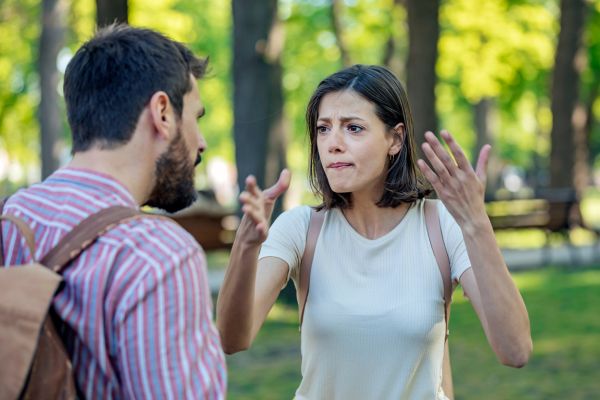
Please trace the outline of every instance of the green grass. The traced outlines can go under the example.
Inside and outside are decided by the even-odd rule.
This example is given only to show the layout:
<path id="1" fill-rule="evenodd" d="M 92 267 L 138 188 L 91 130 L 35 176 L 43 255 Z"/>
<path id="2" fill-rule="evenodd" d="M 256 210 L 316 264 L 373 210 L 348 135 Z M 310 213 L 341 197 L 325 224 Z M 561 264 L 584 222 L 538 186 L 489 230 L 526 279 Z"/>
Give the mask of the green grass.
<path id="1" fill-rule="evenodd" d="M 499 365 L 487 343 L 479 323 L 471 307 L 459 291 L 455 294 L 452 312 L 450 340 L 456 398 L 460 400 L 553 399 L 595 399 L 600 397 L 600 268 L 576 270 L 554 267 L 513 275 L 525 299 L 531 320 L 534 352 L 528 365 L 522 369 L 513 369 Z M 277 304 L 250 351 L 228 357 L 229 377 L 229 398 L 249 400 L 291 399 L 300 379 L 299 335 L 296 309 Z"/>
<path id="2" fill-rule="evenodd" d="M 216 270 L 225 269 L 228 265 L 230 254 L 229 250 L 214 250 L 206 252 L 207 264 L 208 268 L 212 270 Z"/>

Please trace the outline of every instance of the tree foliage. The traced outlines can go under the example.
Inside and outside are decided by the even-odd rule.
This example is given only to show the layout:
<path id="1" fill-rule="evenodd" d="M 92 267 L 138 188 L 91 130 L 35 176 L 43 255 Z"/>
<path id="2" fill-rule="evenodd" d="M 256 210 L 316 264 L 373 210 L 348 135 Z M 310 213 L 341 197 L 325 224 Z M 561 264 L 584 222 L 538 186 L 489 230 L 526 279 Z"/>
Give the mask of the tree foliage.
<path id="1" fill-rule="evenodd" d="M 475 145 L 474 108 L 483 99 L 489 99 L 495 151 L 503 161 L 530 170 L 537 168 L 547 171 L 551 145 L 550 84 L 559 29 L 559 0 L 441 0 L 440 5 L 440 34 L 438 48 L 436 102 L 439 127 L 451 130 L 468 150 Z M 380 64 L 387 62 L 404 82 L 406 78 L 405 64 L 408 53 L 407 17 L 403 1 L 385 0 L 337 0 L 337 30 L 333 23 L 331 0 L 278 0 L 278 8 L 286 38 L 281 61 L 286 116 L 291 135 L 287 151 L 289 163 L 298 182 L 306 171 L 307 149 L 304 113 L 309 96 L 321 79 L 342 67 L 340 43 L 344 43 L 350 63 Z M 39 77 L 36 64 L 40 31 L 40 2 L 31 0 L 3 0 L 0 9 L 0 182 L 5 182 L 5 191 L 39 178 L 39 127 L 36 116 L 39 99 Z M 210 56 L 210 74 L 199 85 L 208 112 L 200 124 L 209 144 L 206 159 L 218 156 L 234 162 L 232 96 L 231 3 L 213 0 L 165 0 L 157 1 L 129 0 L 129 23 L 151 27 L 190 45 L 197 54 Z M 583 35 L 583 53 L 579 101 L 588 109 L 591 162 L 599 158 L 600 140 L 598 87 L 600 79 L 600 0 L 586 0 L 587 18 Z M 63 70 L 65 62 L 78 46 L 92 34 L 95 26 L 96 5 L 94 0 L 70 0 L 66 46 L 59 52 L 58 67 Z M 68 130 L 62 136 L 68 140 Z"/>
<path id="2" fill-rule="evenodd" d="M 28 0 L 3 0 L 0 10 L 0 180 L 6 193 L 29 179 L 39 179 L 39 148 L 38 123 L 36 117 L 36 108 L 39 101 L 39 82 L 36 65 L 40 25 L 39 21 L 41 9 L 38 1 Z"/>

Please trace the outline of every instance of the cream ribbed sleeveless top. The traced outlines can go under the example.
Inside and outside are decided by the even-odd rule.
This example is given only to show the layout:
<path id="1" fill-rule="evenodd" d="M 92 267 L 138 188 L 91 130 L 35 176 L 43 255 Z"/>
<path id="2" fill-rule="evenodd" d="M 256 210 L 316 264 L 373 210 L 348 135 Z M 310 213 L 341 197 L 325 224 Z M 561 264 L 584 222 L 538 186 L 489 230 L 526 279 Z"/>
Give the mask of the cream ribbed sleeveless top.
<path id="1" fill-rule="evenodd" d="M 427 234 L 422 201 L 417 201 L 401 222 L 384 236 L 373 240 L 367 239 L 356 232 L 338 209 L 328 210 L 316 246 L 311 275 L 310 292 L 307 302 L 301 334 L 302 380 L 296 394 L 297 400 L 406 399 L 432 399 L 443 398 L 440 388 L 445 324 L 444 320 L 443 283 Z M 275 221 L 261 250 L 259 258 L 271 256 L 278 257 L 288 264 L 293 282 L 298 286 L 300 260 L 303 254 L 310 213 L 309 207 L 303 206 L 285 212 Z M 452 278 L 457 279 L 470 265 L 460 228 L 442 204 L 438 202 L 441 228 L 451 265 Z"/>

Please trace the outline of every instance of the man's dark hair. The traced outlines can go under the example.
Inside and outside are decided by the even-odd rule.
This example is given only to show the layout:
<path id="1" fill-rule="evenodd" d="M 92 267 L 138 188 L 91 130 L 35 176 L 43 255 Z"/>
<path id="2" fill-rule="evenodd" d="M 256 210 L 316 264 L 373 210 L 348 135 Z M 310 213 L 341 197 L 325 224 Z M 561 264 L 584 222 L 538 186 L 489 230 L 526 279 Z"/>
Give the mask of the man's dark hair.
<path id="1" fill-rule="evenodd" d="M 309 178 L 311 187 L 315 193 L 323 198 L 323 204 L 317 208 L 351 207 L 351 198 L 349 193 L 335 193 L 330 187 L 318 153 L 317 144 L 317 123 L 319 116 L 319 108 L 322 98 L 329 93 L 352 90 L 373 104 L 377 117 L 391 130 L 399 123 L 403 123 L 405 130 L 401 151 L 392 158 L 385 181 L 383 194 L 377 204 L 380 207 L 396 207 L 403 203 L 410 203 L 431 193 L 417 167 L 412 116 L 407 96 L 403 86 L 392 72 L 380 66 L 355 65 L 333 74 L 321 81 L 311 98 L 307 107 L 306 118 L 308 132 L 311 144 L 309 166 Z"/>
<path id="2" fill-rule="evenodd" d="M 181 43 L 174 41 L 155 31 L 114 24 L 98 31 L 94 37 L 80 47 L 67 67 L 64 79 L 64 90 L 68 119 L 72 131 L 73 143 L 72 153 L 88 150 L 92 145 L 98 145 L 104 149 L 114 148 L 126 143 L 130 140 L 141 113 L 155 92 L 164 91 L 168 96 L 178 118 L 183 112 L 183 96 L 192 89 L 190 74 L 199 79 L 205 74 L 207 60 L 197 58 Z"/>

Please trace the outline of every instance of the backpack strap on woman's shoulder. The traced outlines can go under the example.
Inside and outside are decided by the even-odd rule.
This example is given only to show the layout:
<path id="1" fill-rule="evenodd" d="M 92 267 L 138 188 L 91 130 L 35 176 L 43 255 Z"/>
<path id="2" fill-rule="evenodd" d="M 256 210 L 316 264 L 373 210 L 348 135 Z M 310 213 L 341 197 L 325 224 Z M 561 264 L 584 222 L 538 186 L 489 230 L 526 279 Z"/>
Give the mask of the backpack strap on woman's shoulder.
<path id="1" fill-rule="evenodd" d="M 324 209 L 317 211 L 311 207 L 310 212 L 310 217 L 306 240 L 305 247 L 300 266 L 300 273 L 298 293 L 298 298 L 300 321 L 300 326 L 302 325 L 305 307 L 309 291 L 310 283 L 310 277 L 316 244 L 322 226 L 324 221 L 325 213 Z"/>
<path id="2" fill-rule="evenodd" d="M 451 271 L 449 258 L 445 246 L 441 229 L 437 205 L 437 201 L 424 199 L 424 213 L 428 236 L 442 277 L 444 288 L 445 315 L 446 329 L 446 339 L 449 333 L 448 328 L 452 290 Z"/>

